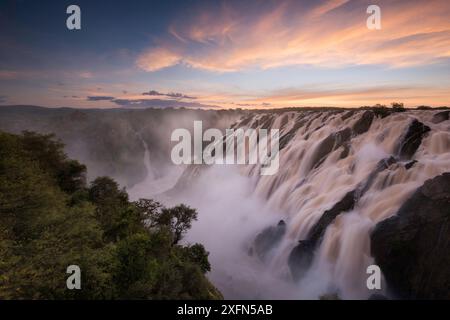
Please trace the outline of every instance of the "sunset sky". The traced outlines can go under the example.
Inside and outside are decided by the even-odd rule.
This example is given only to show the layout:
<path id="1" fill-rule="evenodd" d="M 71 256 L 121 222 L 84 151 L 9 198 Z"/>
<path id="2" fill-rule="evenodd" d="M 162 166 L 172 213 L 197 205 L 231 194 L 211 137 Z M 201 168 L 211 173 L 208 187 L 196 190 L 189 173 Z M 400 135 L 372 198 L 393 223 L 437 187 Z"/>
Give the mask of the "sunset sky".
<path id="1" fill-rule="evenodd" d="M 407 106 L 428 105 L 435 106 L 450 105 L 450 0 L 418 1 L 411 0 L 399 1 L 304 0 L 281 1 L 138 1 L 74 0 L 68 1 L 0 0 L 0 105 L 28 104 L 55 107 L 109 108 L 159 107 L 166 108 L 182 106 L 186 107 L 259 108 L 317 106 L 353 107 L 401 101 Z M 76 3 L 81 9 L 81 30 L 75 31 L 66 29 L 66 7 Z M 371 3 L 381 7 L 381 30 L 369 30 L 366 26 L 367 8 Z"/>

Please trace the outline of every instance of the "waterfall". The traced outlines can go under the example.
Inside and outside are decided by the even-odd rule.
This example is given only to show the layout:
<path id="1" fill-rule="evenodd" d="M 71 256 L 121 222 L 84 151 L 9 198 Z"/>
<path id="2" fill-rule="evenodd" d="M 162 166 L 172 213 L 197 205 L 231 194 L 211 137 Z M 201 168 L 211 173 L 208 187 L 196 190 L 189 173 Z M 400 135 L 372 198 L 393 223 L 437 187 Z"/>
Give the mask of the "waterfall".
<path id="1" fill-rule="evenodd" d="M 280 167 L 278 173 L 269 177 L 259 175 L 260 164 L 239 166 L 240 174 L 248 178 L 251 197 L 257 198 L 263 203 L 264 211 L 277 212 L 275 219 L 283 219 L 286 223 L 286 231 L 281 241 L 274 246 L 269 257 L 264 263 L 269 271 L 277 278 L 292 281 L 288 266 L 290 254 L 300 240 L 310 241 L 314 247 L 313 259 L 309 268 L 295 284 L 298 289 L 291 298 L 315 298 L 324 293 L 336 293 L 343 299 L 368 298 L 371 293 L 366 286 L 366 267 L 374 263 L 370 250 L 370 233 L 377 223 L 395 214 L 409 196 L 428 179 L 450 170 L 450 121 L 434 121 L 435 111 L 410 111 L 393 113 L 386 116 L 369 110 L 352 111 L 312 111 L 251 114 L 236 123 L 233 128 L 280 129 Z M 227 176 L 222 174 L 220 183 L 211 178 L 202 180 L 202 194 L 215 183 L 225 185 Z M 213 221 L 206 226 L 214 233 Z"/>
<path id="2" fill-rule="evenodd" d="M 182 172 L 182 168 L 174 168 L 165 175 L 161 177 L 157 178 L 155 174 L 157 169 L 153 167 L 151 162 L 150 155 L 150 151 L 147 143 L 139 132 L 136 132 L 136 135 L 141 142 L 144 148 L 144 155 L 143 160 L 147 173 L 143 181 L 130 188 L 129 193 L 130 197 L 134 200 L 138 200 L 140 198 L 149 198 L 158 194 L 163 190 L 167 190 L 173 187 L 176 182 L 179 178 Z"/>
<path id="3" fill-rule="evenodd" d="M 255 181 L 254 192 L 265 199 L 270 207 L 284 210 L 287 214 L 287 232 L 271 262 L 273 270 L 281 270 L 286 263 L 289 254 L 298 241 L 306 239 L 325 211 L 329 210 L 349 192 L 359 190 L 359 194 L 352 209 L 340 213 L 326 228 L 315 255 L 309 274 L 321 273 L 327 287 L 335 288 L 342 298 L 367 298 L 370 294 L 366 287 L 366 267 L 374 262 L 370 255 L 370 232 L 377 223 L 395 214 L 402 203 L 426 180 L 450 170 L 450 126 L 448 121 L 437 123 L 432 122 L 433 111 L 411 111 L 393 114 L 385 118 L 374 117 L 371 111 L 328 112 L 289 113 L 277 115 L 259 115 L 252 118 L 246 126 L 260 128 L 264 127 L 280 129 L 280 143 L 284 144 L 280 156 L 280 171 L 272 176 L 258 176 L 258 165 L 242 168 L 242 172 Z M 407 146 L 414 139 L 411 127 L 428 127 L 413 156 L 408 157 Z M 380 162 L 390 157 L 394 160 L 380 169 Z"/>

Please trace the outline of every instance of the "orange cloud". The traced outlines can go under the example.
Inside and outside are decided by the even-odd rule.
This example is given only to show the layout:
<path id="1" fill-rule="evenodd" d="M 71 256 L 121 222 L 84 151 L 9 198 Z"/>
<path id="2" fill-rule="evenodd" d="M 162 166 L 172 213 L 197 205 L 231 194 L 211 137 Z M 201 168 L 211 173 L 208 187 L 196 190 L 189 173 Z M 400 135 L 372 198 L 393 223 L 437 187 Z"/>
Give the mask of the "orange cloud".
<path id="1" fill-rule="evenodd" d="M 178 64 L 182 61 L 182 57 L 171 50 L 170 49 L 161 47 L 162 48 L 158 48 L 150 49 L 138 57 L 137 63 L 138 67 L 146 71 L 150 72 L 155 71 Z"/>
<path id="2" fill-rule="evenodd" d="M 298 1 L 280 1 L 275 8 L 258 13 L 240 12 L 238 8 L 223 7 L 218 11 L 209 10 L 197 13 L 193 19 L 187 18 L 170 26 L 169 33 L 174 40 L 149 50 L 138 57 L 137 65 L 145 71 L 154 71 L 181 63 L 200 69 L 222 72 L 238 71 L 250 68 L 259 68 L 263 69 L 293 65 L 311 65 L 325 67 L 341 67 L 349 65 L 381 64 L 393 67 L 400 67 L 429 64 L 450 57 L 450 4 L 447 0 L 415 1 L 402 1 L 398 2 L 378 1 L 381 8 L 382 29 L 377 31 L 366 29 L 366 8 L 370 3 L 360 2 L 356 3 L 343 0 L 317 1 L 311 6 Z"/>

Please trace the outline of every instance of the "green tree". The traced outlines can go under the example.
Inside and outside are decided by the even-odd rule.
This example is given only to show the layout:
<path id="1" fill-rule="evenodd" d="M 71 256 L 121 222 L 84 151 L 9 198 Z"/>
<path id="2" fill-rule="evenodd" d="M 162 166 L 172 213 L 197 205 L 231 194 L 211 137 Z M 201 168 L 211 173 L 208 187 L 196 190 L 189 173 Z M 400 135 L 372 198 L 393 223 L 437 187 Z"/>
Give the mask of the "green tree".
<path id="1" fill-rule="evenodd" d="M 85 180 L 85 166 L 68 158 L 63 151 L 63 145 L 51 135 L 40 135 L 26 131 L 20 136 L 0 132 L 0 298 L 9 299 L 222 299 L 221 295 L 204 276 L 210 269 L 208 254 L 202 245 L 182 246 L 179 242 L 197 216 L 196 210 L 183 205 L 167 209 L 159 203 L 148 199 L 142 199 L 135 203 L 129 201 L 127 193 L 110 177 L 98 177 L 87 187 Z M 65 285 L 67 276 L 66 267 L 73 264 L 80 266 L 82 273 L 82 290 L 68 290 Z"/>

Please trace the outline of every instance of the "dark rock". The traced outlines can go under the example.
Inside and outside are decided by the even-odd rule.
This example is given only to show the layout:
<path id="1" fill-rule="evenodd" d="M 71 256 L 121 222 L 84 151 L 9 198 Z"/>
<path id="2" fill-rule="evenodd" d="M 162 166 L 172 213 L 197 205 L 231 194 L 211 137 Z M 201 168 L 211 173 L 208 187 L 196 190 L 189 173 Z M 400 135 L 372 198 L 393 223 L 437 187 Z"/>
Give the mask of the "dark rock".
<path id="1" fill-rule="evenodd" d="M 450 110 L 446 110 L 448 111 L 444 111 L 434 114 L 434 115 L 432 119 L 432 122 L 436 124 L 437 124 L 444 121 L 449 120 L 450 116 Z"/>
<path id="2" fill-rule="evenodd" d="M 406 171 L 407 170 L 408 170 L 414 166 L 414 164 L 418 162 L 417 160 L 413 160 L 405 164 Z"/>
<path id="3" fill-rule="evenodd" d="M 252 118 L 252 116 L 247 116 L 247 117 L 240 121 L 239 125 L 238 123 L 239 127 L 243 127 L 247 125 L 251 122 Z"/>
<path id="4" fill-rule="evenodd" d="M 350 111 L 349 111 L 343 114 L 341 118 L 343 121 L 346 120 L 354 115 L 356 111 L 352 110 Z"/>
<path id="5" fill-rule="evenodd" d="M 352 210 L 355 204 L 355 200 L 356 190 L 351 190 L 353 191 L 348 192 L 345 196 L 330 209 L 324 212 L 324 213 L 319 220 L 314 226 L 309 233 L 307 239 L 314 245 L 318 244 L 318 242 L 323 236 L 328 225 L 332 223 L 337 216 L 342 212 Z"/>
<path id="6" fill-rule="evenodd" d="M 292 276 L 295 281 L 298 281 L 310 267 L 313 259 L 315 246 L 311 241 L 307 240 L 300 240 L 298 245 L 294 247 L 290 254 L 288 259 L 288 263 Z"/>
<path id="7" fill-rule="evenodd" d="M 325 160 L 329 153 L 338 148 L 348 141 L 350 140 L 352 132 L 350 128 L 345 128 L 345 129 L 331 134 L 326 138 L 322 140 L 322 141 L 316 149 L 312 157 L 311 164 L 312 168 L 317 168 Z"/>
<path id="8" fill-rule="evenodd" d="M 419 147 L 421 143 L 424 136 L 430 131 L 429 127 L 423 124 L 416 119 L 414 119 L 408 128 L 406 134 L 402 140 L 399 146 L 399 156 L 402 158 L 411 159 L 412 157 Z"/>
<path id="9" fill-rule="evenodd" d="M 395 158 L 391 156 L 391 157 L 384 159 L 380 160 L 375 168 L 368 177 L 366 181 L 363 183 L 357 188 L 358 192 L 358 197 L 360 197 L 370 188 L 378 174 L 386 169 L 391 165 L 397 162 Z"/>
<path id="10" fill-rule="evenodd" d="M 303 119 L 295 123 L 295 125 L 286 133 L 281 136 L 279 140 L 279 150 L 283 149 L 290 141 L 296 134 L 299 129 L 306 124 L 306 120 Z"/>
<path id="11" fill-rule="evenodd" d="M 360 183 L 354 190 L 347 192 L 345 196 L 330 209 L 324 212 L 318 221 L 309 232 L 306 240 L 300 241 L 300 244 L 295 247 L 290 254 L 289 263 L 291 274 L 297 281 L 309 266 L 307 262 L 312 260 L 315 248 L 317 248 L 328 226 L 335 220 L 337 216 L 344 212 L 352 210 L 360 197 L 369 189 L 378 174 L 396 162 L 395 158 L 390 157 L 380 161 L 364 183 Z M 297 261 L 302 265 L 296 266 Z M 300 257 L 305 254 L 304 258 Z"/>
<path id="12" fill-rule="evenodd" d="M 345 158 L 349 155 L 350 151 L 350 145 L 349 143 L 345 143 L 343 146 L 343 149 L 340 155 L 340 159 L 344 159 Z"/>
<path id="13" fill-rule="evenodd" d="M 288 114 L 284 115 L 281 121 L 280 125 L 280 129 L 284 128 L 284 126 L 288 123 L 289 119 L 288 115 L 286 115 Z"/>
<path id="14" fill-rule="evenodd" d="M 337 216 L 343 212 L 349 211 L 353 209 L 357 201 L 370 187 L 378 174 L 389 167 L 391 165 L 396 162 L 395 158 L 391 157 L 382 160 L 381 159 L 375 168 L 369 176 L 364 183 L 360 183 L 354 190 L 350 191 L 339 201 L 330 209 L 325 212 L 311 230 L 308 235 L 307 239 L 311 241 L 315 246 L 321 238 L 323 236 L 328 225 L 332 223 Z"/>
<path id="15" fill-rule="evenodd" d="M 265 259 L 268 252 L 278 244 L 281 240 L 286 230 L 286 225 L 284 221 L 280 220 L 276 226 L 272 226 L 265 229 L 260 233 L 256 237 L 253 244 L 254 252 L 261 260 Z"/>
<path id="16" fill-rule="evenodd" d="M 374 117 L 374 113 L 370 111 L 365 111 L 360 118 L 356 122 L 353 126 L 352 130 L 353 130 L 354 135 L 357 135 L 362 134 L 368 131 L 372 123 Z"/>
<path id="17" fill-rule="evenodd" d="M 371 235 L 371 248 L 373 257 L 382 270 L 390 289 L 401 298 L 414 299 L 450 299 L 450 173 L 445 173 L 427 181 L 401 206 L 396 215 L 377 224 Z"/>

